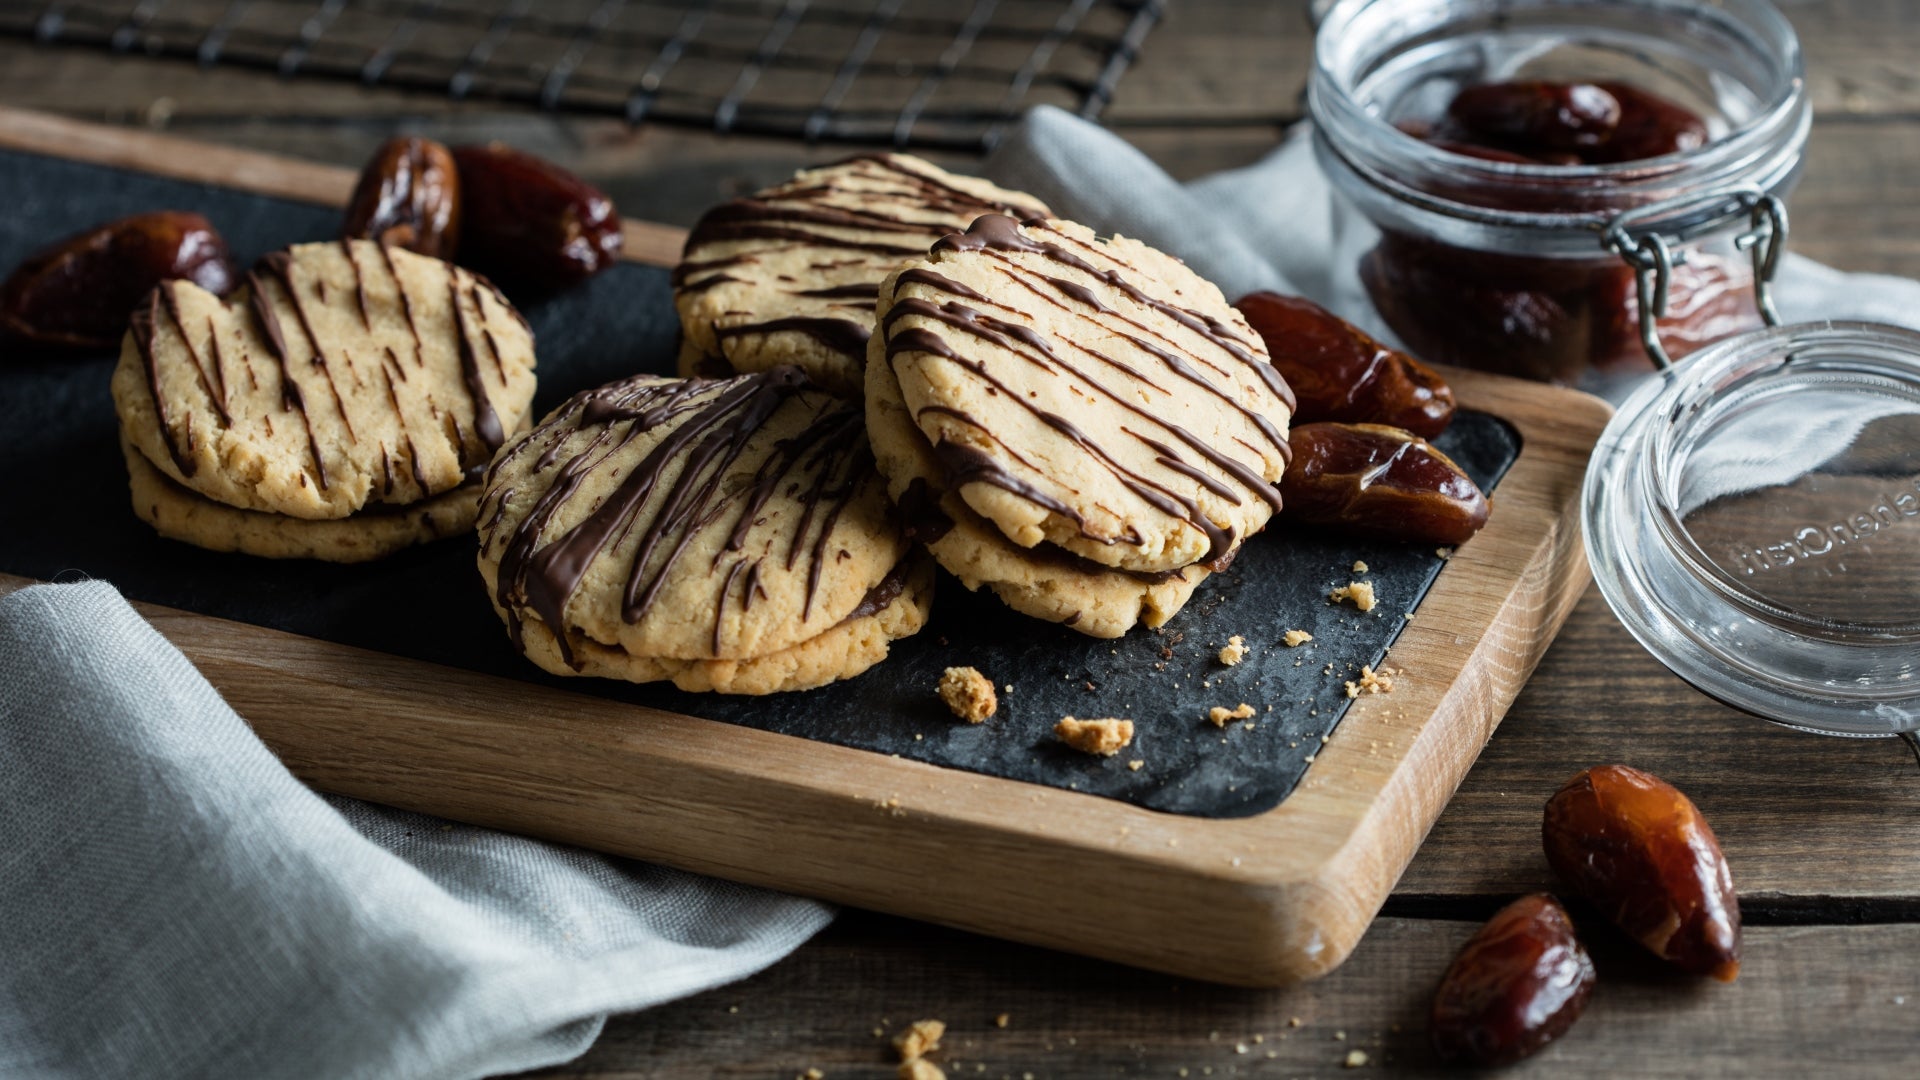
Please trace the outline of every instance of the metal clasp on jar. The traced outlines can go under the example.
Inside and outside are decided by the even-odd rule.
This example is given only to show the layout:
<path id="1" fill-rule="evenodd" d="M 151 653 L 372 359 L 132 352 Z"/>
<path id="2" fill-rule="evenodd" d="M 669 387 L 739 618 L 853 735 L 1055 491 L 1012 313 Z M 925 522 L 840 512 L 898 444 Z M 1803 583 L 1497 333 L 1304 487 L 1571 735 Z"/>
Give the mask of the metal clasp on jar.
<path id="1" fill-rule="evenodd" d="M 1687 195 L 1650 203 L 1618 214 L 1608 223 L 1601 237 L 1603 247 L 1620 257 L 1636 274 L 1640 338 L 1645 351 L 1659 370 L 1671 370 L 1673 362 L 1659 338 L 1658 319 L 1666 314 L 1673 268 L 1684 263 L 1688 253 L 1677 245 L 1744 215 L 1750 227 L 1734 239 L 1735 248 L 1749 252 L 1753 267 L 1753 287 L 1757 309 L 1766 325 L 1776 327 L 1782 323 L 1769 289 L 1789 233 L 1787 211 L 1781 198 L 1749 185 L 1706 193 Z"/>

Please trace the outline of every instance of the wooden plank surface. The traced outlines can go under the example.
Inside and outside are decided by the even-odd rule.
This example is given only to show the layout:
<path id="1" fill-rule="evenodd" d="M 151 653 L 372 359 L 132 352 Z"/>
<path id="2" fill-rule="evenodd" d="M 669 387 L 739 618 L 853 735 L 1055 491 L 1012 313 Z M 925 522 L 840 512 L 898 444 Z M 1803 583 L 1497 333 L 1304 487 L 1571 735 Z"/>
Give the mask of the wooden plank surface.
<path id="1" fill-rule="evenodd" d="M 1324 980 L 1281 991 L 1244 991 L 1182 981 L 865 914 L 845 916 L 793 959 L 745 983 L 614 1021 L 584 1059 L 538 1075 L 663 1080 L 726 1078 L 789 1080 L 814 1067 L 831 1080 L 893 1080 L 890 1050 L 875 1034 L 930 1016 L 950 1025 L 938 1060 L 952 1080 L 1081 1077 L 1244 1078 L 1495 1075 L 1514 1078 L 1585 1076 L 1685 1080 L 1757 1077 L 1911 1077 L 1920 1015 L 1920 974 L 1908 960 L 1920 952 L 1920 925 L 1752 926 L 1746 932 L 1746 961 L 1736 984 L 1673 978 L 1619 937 L 1588 935 L 1601 980 L 1585 1015 L 1564 1039 L 1520 1066 L 1490 1074 L 1438 1067 L 1425 1044 L 1425 1014 L 1432 985 L 1476 924 L 1454 920 L 1382 918 L 1347 965 Z M 1367 1066 L 1348 1071 L 1343 1060 L 1355 1048 L 1368 1054 Z"/>
<path id="2" fill-rule="evenodd" d="M 1771 728 L 1700 698 L 1637 648 L 1590 590 L 1416 859 L 1387 910 L 1415 917 L 1383 918 L 1349 963 L 1330 978 L 1280 995 L 1205 991 L 1093 962 L 856 912 L 775 970 L 740 986 L 613 1023 L 588 1058 L 553 1075 L 789 1077 L 813 1063 L 834 1076 L 891 1076 L 869 1028 L 924 1008 L 978 1035 L 985 1015 L 1016 1013 L 985 1076 L 1201 1075 L 1350 1075 L 1316 1051 L 1261 1067 L 1207 1039 L 1209 1032 L 1272 1031 L 1309 1001 L 1340 1023 L 1411 1024 L 1447 953 L 1469 928 L 1424 916 L 1490 908 L 1503 896 L 1544 881 L 1536 811 L 1548 788 L 1575 767 L 1616 759 L 1667 771 L 1699 798 L 1724 838 L 1750 912 L 1806 925 L 1750 929 L 1748 969 L 1734 987 L 1697 987 L 1640 973 L 1611 990 L 1618 967 L 1606 962 L 1595 1008 L 1546 1067 L 1516 1069 L 1523 1075 L 1911 1076 L 1915 1023 L 1913 920 L 1920 909 L 1920 785 L 1906 751 L 1889 741 L 1833 741 Z M 712 202 L 840 150 L 585 121 L 176 64 L 40 49 L 0 41 L 0 101 L 350 165 L 397 128 L 459 139 L 502 137 L 569 163 L 608 186 L 631 214 L 684 223 Z M 1781 4 L 1802 35 L 1818 118 L 1794 207 L 1794 249 L 1843 268 L 1920 275 L 1920 19 L 1896 0 L 1792 0 Z M 1195 175 L 1257 158 L 1297 112 L 1307 46 L 1287 2 L 1182 0 L 1124 83 L 1109 118 L 1178 176 Z M 1212 77 L 1241 63 L 1258 65 L 1238 80 Z M 1124 1059 L 1097 1046 L 1142 1048 Z"/>

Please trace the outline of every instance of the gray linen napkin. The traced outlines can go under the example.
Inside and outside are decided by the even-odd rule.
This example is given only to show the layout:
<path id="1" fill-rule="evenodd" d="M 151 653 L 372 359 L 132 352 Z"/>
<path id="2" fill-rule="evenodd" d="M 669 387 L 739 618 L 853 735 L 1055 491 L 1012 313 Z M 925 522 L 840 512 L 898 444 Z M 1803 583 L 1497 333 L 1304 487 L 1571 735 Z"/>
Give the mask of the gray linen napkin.
<path id="1" fill-rule="evenodd" d="M 638 1009 L 739 979 L 783 957 L 831 920 L 823 904 L 349 800 L 320 797 L 296 781 L 188 662 L 104 582 L 30 587 L 0 599 L 0 977 L 0 1077 L 467 1077 L 529 1069 L 577 1057 L 598 1035 L 607 1012 Z"/>

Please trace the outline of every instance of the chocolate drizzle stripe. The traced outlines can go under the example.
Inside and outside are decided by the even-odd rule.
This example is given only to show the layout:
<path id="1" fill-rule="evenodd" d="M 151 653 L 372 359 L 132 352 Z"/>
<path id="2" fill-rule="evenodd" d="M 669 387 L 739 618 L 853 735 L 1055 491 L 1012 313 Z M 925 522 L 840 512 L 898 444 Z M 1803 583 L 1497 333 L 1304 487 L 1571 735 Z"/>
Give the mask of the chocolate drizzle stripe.
<path id="1" fill-rule="evenodd" d="M 357 308 L 363 328 L 371 333 L 373 328 L 370 316 L 365 278 L 355 255 L 353 241 L 346 239 L 339 240 L 342 252 L 353 272 L 355 283 L 355 293 Z"/>
<path id="2" fill-rule="evenodd" d="M 880 581 L 874 585 L 848 615 L 844 617 L 839 625 L 844 625 L 855 620 L 876 614 L 892 604 L 904 592 L 909 569 L 913 558 L 907 557 L 897 562 Z"/>
<path id="3" fill-rule="evenodd" d="M 262 258 L 256 268 L 248 273 L 249 303 L 258 325 L 278 365 L 282 409 L 300 414 L 306 432 L 309 451 L 318 484 L 323 491 L 329 487 L 328 473 L 305 404 L 304 395 L 291 373 L 285 332 L 266 288 L 269 277 L 262 277 L 261 270 L 266 269 L 271 275 L 274 266 L 288 261 L 290 257 L 284 252 L 276 252 Z"/>
<path id="4" fill-rule="evenodd" d="M 424 350 L 414 307 L 403 280 L 398 273 L 397 267 L 393 260 L 391 253 L 385 244 L 375 245 L 380 254 L 386 270 L 393 281 L 398 299 L 413 343 L 417 367 L 424 367 Z"/>
<path id="5" fill-rule="evenodd" d="M 801 333 L 837 352 L 857 359 L 863 357 L 872 331 L 867 325 L 840 318 L 800 317 L 796 316 L 716 328 L 717 339 L 723 341 L 744 335 L 792 332 Z"/>
<path id="6" fill-rule="evenodd" d="M 481 291 L 480 284 L 476 279 L 471 285 L 471 293 L 475 311 L 480 317 L 482 335 L 487 344 L 497 377 L 503 388 L 507 383 L 508 379 L 504 363 L 504 358 L 491 329 L 487 307 L 483 297 L 489 294 Z M 497 293 L 492 293 L 498 303 L 499 298 Z"/>
<path id="7" fill-rule="evenodd" d="M 195 464 L 182 450 L 176 442 L 167 414 L 165 398 L 161 387 L 156 358 L 154 354 L 160 304 L 157 290 L 149 294 L 146 308 L 136 308 L 130 321 L 130 332 L 145 369 L 147 384 L 155 411 L 157 428 L 170 458 L 182 477 L 192 477 L 195 472 Z"/>
<path id="8" fill-rule="evenodd" d="M 225 424 L 231 425 L 229 388 L 226 372 L 227 365 L 224 348 L 221 342 L 219 325 L 216 319 L 210 314 L 207 320 L 208 335 L 213 355 L 213 368 L 217 383 L 217 406 Z"/>
<path id="9" fill-rule="evenodd" d="M 695 294 L 707 291 L 724 284 L 751 284 L 744 279 L 725 274 L 717 274 L 696 282 L 686 283 L 676 286 L 682 294 Z"/>
<path id="10" fill-rule="evenodd" d="M 178 283 L 165 281 L 155 291 L 170 322 L 174 333 L 180 340 L 194 369 L 197 382 L 212 404 L 221 428 L 230 428 L 232 424 L 225 399 L 223 376 L 216 371 L 210 373 L 201 353 L 191 338 L 180 311 L 177 294 Z M 218 361 L 216 352 L 215 366 L 217 370 Z"/>
<path id="11" fill-rule="evenodd" d="M 473 405 L 475 430 L 490 455 L 505 442 L 504 431 L 488 395 L 472 341 L 465 311 L 461 305 L 460 270 L 449 266 L 449 295 L 458 354 L 464 381 Z M 464 463 L 465 456 L 463 452 L 459 456 Z"/>
<path id="12" fill-rule="evenodd" d="M 859 299 L 871 301 L 877 298 L 879 289 L 879 282 L 864 282 L 819 288 L 800 290 L 789 290 L 791 295 L 810 298 L 833 299 Z"/>

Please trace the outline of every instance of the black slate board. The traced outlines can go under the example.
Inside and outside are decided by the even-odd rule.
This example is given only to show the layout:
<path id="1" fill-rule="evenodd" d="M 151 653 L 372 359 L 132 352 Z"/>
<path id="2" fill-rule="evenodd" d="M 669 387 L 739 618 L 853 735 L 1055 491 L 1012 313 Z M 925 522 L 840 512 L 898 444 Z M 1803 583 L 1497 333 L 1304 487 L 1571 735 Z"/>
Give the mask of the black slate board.
<path id="1" fill-rule="evenodd" d="M 446 541 L 367 566 L 337 566 L 215 554 L 157 538 L 131 514 L 107 387 L 113 356 L 51 357 L 0 341 L 0 473 L 9 479 L 0 510 L 0 571 L 42 579 L 102 578 L 139 600 L 448 665 L 983 773 L 1104 795 L 1156 810 L 1208 817 L 1238 817 L 1270 810 L 1290 792 L 1348 704 L 1343 685 L 1364 664 L 1377 664 L 1444 563 L 1433 550 L 1316 536 L 1276 526 L 1248 543 L 1230 572 L 1210 578 L 1167 628 L 1106 642 L 1013 614 L 992 598 L 942 579 L 931 625 L 858 679 L 818 690 L 763 698 L 731 698 L 544 674 L 513 653 L 479 583 L 472 539 Z M 334 210 L 34 155 L 0 151 L 0 267 L 11 267 L 33 248 L 100 221 L 146 209 L 196 209 L 215 221 L 243 262 L 287 243 L 328 238 L 338 222 Z M 678 331 L 665 270 L 625 263 L 578 290 L 526 308 L 539 345 L 539 415 L 573 393 L 634 371 L 671 371 Z M 1490 490 L 1518 454 L 1518 435 L 1491 415 L 1465 413 L 1438 443 Z M 1000 715 L 981 726 L 955 722 L 932 693 L 944 666 L 973 664 L 1004 686 Z M 1064 714 L 1134 718 L 1136 742 L 1116 759 L 1094 759 L 1058 746 L 1049 731 Z M 1382 602 L 1370 615 L 1327 603 L 1328 591 L 1357 577 L 1373 582 Z M 1255 705 L 1254 728 L 1217 729 L 1203 719 L 1210 706 Z M 1216 652 L 1235 633 L 1254 650 L 1237 668 L 1221 667 Z M 1282 633 L 1297 627 L 1316 639 L 1297 650 L 1280 646 Z"/>

